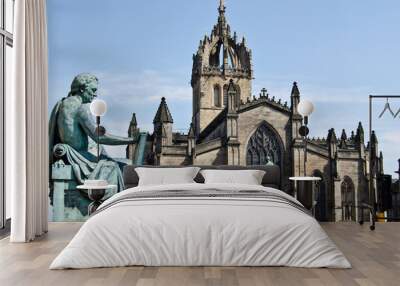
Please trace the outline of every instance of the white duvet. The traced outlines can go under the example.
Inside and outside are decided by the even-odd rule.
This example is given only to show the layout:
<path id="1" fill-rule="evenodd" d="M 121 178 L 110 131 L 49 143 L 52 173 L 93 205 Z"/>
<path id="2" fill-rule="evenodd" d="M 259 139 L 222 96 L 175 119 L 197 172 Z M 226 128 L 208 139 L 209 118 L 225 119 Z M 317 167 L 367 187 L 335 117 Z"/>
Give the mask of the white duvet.
<path id="1" fill-rule="evenodd" d="M 213 197 L 157 198 L 123 201 L 112 204 L 120 198 L 134 192 L 181 190 L 192 190 L 205 191 L 211 188 L 219 191 L 260 190 L 281 196 L 295 202 L 295 199 L 279 190 L 251 185 L 225 184 L 182 184 L 174 185 L 139 187 L 126 190 L 112 197 L 100 206 L 101 211 L 86 222 L 68 245 L 51 264 L 50 269 L 108 267 L 136 265 L 153 266 L 280 266 L 350 268 L 350 264 L 313 217 L 290 205 L 256 198 L 217 198 Z"/>

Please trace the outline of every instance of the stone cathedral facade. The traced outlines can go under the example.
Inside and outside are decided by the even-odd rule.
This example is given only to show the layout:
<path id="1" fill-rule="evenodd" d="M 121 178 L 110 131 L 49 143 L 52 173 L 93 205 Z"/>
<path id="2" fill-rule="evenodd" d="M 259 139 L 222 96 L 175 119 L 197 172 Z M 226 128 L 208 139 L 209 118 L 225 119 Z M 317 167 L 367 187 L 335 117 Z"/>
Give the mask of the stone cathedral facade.
<path id="1" fill-rule="evenodd" d="M 307 175 L 321 176 L 320 193 L 316 209 L 317 219 L 328 221 L 359 220 L 361 213 L 359 209 L 361 202 L 366 202 L 368 195 L 368 179 L 369 157 L 363 127 L 360 123 L 348 137 L 344 129 L 339 138 L 333 128 L 329 130 L 326 138 L 311 139 L 305 144 L 298 132 L 304 118 L 296 110 L 301 97 L 297 82 L 293 83 L 289 104 L 268 94 L 264 88 L 257 97 L 252 94 L 253 67 L 252 62 L 252 54 L 244 38 L 240 39 L 231 30 L 225 16 L 225 8 L 222 1 L 218 9 L 219 15 L 217 24 L 213 28 L 210 36 L 206 36 L 201 40 L 197 51 L 193 56 L 193 64 L 191 80 L 193 101 L 192 105 L 193 115 L 187 134 L 178 133 L 173 131 L 174 122 L 165 98 L 162 99 L 153 121 L 154 125 L 153 133 L 147 135 L 146 144 L 140 148 L 139 144 L 128 146 L 127 157 L 135 163 L 154 165 L 250 165 L 278 164 L 282 171 L 282 189 L 288 193 L 293 189 L 288 177 L 303 175 L 304 148 L 307 147 Z M 382 154 L 378 154 L 378 142 L 374 133 L 371 141 L 373 153 L 375 176 L 383 171 L 383 161 Z M 134 115 L 128 132 L 131 137 L 140 131 Z M 142 163 L 137 161 L 139 154 L 143 159 Z"/>

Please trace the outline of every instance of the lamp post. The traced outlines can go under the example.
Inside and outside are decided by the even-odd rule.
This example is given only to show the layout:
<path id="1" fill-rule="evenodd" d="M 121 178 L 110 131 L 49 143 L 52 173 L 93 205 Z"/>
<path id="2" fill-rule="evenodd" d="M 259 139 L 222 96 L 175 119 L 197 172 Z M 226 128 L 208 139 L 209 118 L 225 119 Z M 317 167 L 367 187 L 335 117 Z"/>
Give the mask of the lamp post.
<path id="1" fill-rule="evenodd" d="M 304 120 L 303 119 L 303 124 L 300 128 L 299 130 L 299 134 L 303 137 L 304 143 L 304 176 L 306 176 L 306 172 L 307 152 L 307 137 L 309 133 L 309 130 L 307 126 L 308 124 L 308 118 L 314 110 L 314 106 L 311 101 L 305 100 L 301 100 L 298 105 L 297 110 L 299 114 L 303 116 Z"/>
<path id="2" fill-rule="evenodd" d="M 101 129 L 100 122 L 100 117 L 104 115 L 106 113 L 107 109 L 107 105 L 105 101 L 100 99 L 96 99 L 91 102 L 90 106 L 90 110 L 92 114 L 96 117 L 96 121 L 97 129 L 96 127 L 97 143 L 97 162 L 99 162 L 100 158 L 99 141 L 100 135 L 104 135 L 104 129 L 100 130 Z"/>
<path id="3" fill-rule="evenodd" d="M 400 193 L 400 159 L 398 159 L 398 166 L 399 166 L 397 171 L 394 172 L 398 174 L 398 190 Z"/>

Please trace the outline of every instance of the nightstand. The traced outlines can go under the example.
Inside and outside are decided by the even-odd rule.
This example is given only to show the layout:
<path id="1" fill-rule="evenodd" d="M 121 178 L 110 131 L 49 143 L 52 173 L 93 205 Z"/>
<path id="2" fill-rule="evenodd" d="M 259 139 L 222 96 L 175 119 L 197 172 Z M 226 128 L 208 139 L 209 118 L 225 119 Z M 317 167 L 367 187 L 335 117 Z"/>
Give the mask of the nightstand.
<path id="1" fill-rule="evenodd" d="M 76 188 L 79 189 L 87 190 L 87 193 L 90 200 L 92 200 L 88 207 L 88 212 L 89 216 L 97 210 L 97 209 L 101 204 L 106 191 L 106 189 L 116 188 L 118 186 L 114 185 L 99 186 L 89 185 L 80 185 Z"/>
<path id="2" fill-rule="evenodd" d="M 319 192 L 319 182 L 322 179 L 318 177 L 310 177 L 304 176 L 302 177 L 291 177 L 288 179 L 294 182 L 294 197 L 300 201 L 306 208 L 312 211 L 313 217 L 315 214 L 315 207 L 317 203 L 317 196 Z"/>

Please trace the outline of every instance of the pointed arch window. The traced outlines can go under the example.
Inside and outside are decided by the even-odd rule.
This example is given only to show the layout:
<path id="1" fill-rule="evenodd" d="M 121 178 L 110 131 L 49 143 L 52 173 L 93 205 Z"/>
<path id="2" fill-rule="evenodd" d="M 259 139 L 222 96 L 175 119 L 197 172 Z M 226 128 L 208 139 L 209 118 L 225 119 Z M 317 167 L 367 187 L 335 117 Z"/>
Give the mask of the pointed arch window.
<path id="1" fill-rule="evenodd" d="M 217 107 L 221 107 L 221 90 L 219 85 L 215 85 L 214 88 L 214 92 L 213 90 L 214 96 L 214 106 Z"/>
<path id="2" fill-rule="evenodd" d="M 247 165 L 260 165 L 273 164 L 281 166 L 282 158 L 282 150 L 280 140 L 272 129 L 265 123 L 258 127 L 257 129 L 250 138 L 248 143 L 246 157 L 246 161 Z"/>

